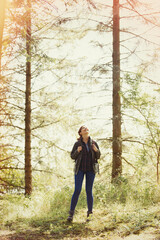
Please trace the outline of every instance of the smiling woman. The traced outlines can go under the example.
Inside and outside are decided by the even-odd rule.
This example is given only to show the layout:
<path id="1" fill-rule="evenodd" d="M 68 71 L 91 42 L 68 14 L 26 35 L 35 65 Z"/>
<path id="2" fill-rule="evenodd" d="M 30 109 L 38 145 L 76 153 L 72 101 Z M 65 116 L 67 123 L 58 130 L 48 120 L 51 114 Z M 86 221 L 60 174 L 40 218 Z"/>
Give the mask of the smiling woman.
<path id="1" fill-rule="evenodd" d="M 99 163 L 96 161 L 100 158 L 100 154 L 101 154 L 97 143 L 93 140 L 91 138 L 89 135 L 89 129 L 85 126 L 81 126 L 79 130 L 78 131 L 79 137 L 76 143 L 75 143 L 71 152 L 71 158 L 75 160 L 75 167 L 74 171 L 75 175 L 75 190 L 72 197 L 71 202 L 71 204 L 68 219 L 67 219 L 70 223 L 73 219 L 74 212 L 78 201 L 78 200 L 81 190 L 84 177 L 84 174 L 86 177 L 86 186 L 87 204 L 88 208 L 87 215 L 87 221 L 88 221 L 92 213 L 93 205 L 93 197 L 92 192 L 93 184 L 96 172 L 95 164 Z"/>

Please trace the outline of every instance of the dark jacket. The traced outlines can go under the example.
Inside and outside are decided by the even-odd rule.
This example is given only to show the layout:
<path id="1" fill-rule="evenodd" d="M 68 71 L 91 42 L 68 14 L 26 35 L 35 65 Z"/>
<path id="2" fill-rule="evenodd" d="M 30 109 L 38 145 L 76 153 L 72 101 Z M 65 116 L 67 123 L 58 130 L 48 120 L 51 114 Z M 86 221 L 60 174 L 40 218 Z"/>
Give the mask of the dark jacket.
<path id="1" fill-rule="evenodd" d="M 82 146 L 82 137 L 81 139 L 76 141 L 74 145 L 71 152 L 71 158 L 75 160 L 75 164 L 74 173 L 77 174 L 78 172 L 81 161 L 82 155 L 82 151 L 78 152 L 77 149 L 80 146 Z M 100 157 L 101 154 L 99 148 L 98 144 L 93 140 L 92 140 L 90 136 L 89 139 L 89 146 L 91 150 L 92 156 L 93 169 L 94 169 L 94 165 Z M 92 144 L 96 144 L 95 145 L 98 149 L 98 150 L 96 153 L 92 148 Z"/>

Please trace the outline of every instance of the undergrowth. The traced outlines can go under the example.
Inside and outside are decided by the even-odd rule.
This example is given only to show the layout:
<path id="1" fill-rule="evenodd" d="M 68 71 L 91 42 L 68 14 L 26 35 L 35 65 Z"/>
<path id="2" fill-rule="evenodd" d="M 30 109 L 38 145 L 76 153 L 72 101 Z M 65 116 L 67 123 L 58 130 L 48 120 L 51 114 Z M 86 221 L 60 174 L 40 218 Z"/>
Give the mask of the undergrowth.
<path id="1" fill-rule="evenodd" d="M 145 226 L 159 226 L 160 212 L 159 213 L 160 194 L 160 190 L 159 186 L 152 182 L 143 180 L 135 181 L 132 179 L 119 178 L 118 183 L 111 184 L 101 180 L 101 178 L 96 179 L 93 192 L 94 196 L 94 216 L 92 222 L 86 223 L 86 214 L 87 210 L 86 195 L 84 187 L 82 189 L 76 209 L 76 212 L 74 217 L 73 224 L 68 224 L 66 221 L 68 214 L 71 199 L 73 192 L 73 188 L 65 184 L 61 189 L 45 191 L 44 190 L 33 192 L 32 196 L 28 198 L 22 195 L 7 194 L 1 199 L 0 206 L 1 213 L 0 217 L 1 229 L 10 228 L 8 229 L 22 232 L 29 228 L 38 229 L 39 232 L 56 235 L 57 237 L 66 236 L 74 234 L 79 234 L 83 237 L 90 232 L 92 235 L 95 230 L 99 234 L 104 232 L 108 233 L 117 229 L 121 235 L 126 235 L 138 231 Z"/>

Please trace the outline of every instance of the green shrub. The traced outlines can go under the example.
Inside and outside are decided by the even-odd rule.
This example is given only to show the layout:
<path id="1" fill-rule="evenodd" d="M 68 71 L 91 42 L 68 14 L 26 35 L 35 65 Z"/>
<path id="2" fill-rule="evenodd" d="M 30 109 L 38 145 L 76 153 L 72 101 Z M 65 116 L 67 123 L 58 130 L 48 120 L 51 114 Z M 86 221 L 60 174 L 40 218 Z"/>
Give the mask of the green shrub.
<path id="1" fill-rule="evenodd" d="M 114 202 L 121 203 L 119 204 L 124 204 L 129 201 L 133 202 L 137 202 L 143 205 L 148 205 L 159 202 L 160 200 L 160 187 L 156 184 L 147 180 L 142 180 L 135 182 L 124 178 L 120 178 L 117 183 L 109 183 L 101 182 L 95 185 L 94 188 L 94 195 L 95 203 L 98 204 L 110 204 Z"/>

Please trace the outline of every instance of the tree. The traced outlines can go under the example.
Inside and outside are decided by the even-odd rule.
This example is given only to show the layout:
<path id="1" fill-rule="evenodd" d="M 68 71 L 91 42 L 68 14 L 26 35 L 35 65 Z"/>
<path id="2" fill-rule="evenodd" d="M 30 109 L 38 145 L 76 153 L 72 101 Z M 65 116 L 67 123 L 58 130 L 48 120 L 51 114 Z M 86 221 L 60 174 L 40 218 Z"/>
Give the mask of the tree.
<path id="1" fill-rule="evenodd" d="M 122 151 L 121 130 L 121 110 L 120 89 L 120 39 L 119 18 L 119 0 L 113 0 L 113 117 L 112 121 L 113 125 L 112 149 L 113 150 L 112 171 L 112 180 L 121 174 L 122 170 L 122 162 L 121 157 Z"/>
<path id="2" fill-rule="evenodd" d="M 31 0 L 27 0 L 26 17 L 26 84 L 25 103 L 25 195 L 30 195 L 32 191 L 32 175 L 31 156 Z"/>
<path id="3" fill-rule="evenodd" d="M 66 82 L 65 78 L 69 72 L 69 67 L 77 66 L 70 61 L 66 57 L 62 58 L 54 57 L 49 57 L 38 45 L 39 42 L 47 40 L 46 35 L 50 29 L 48 30 L 46 25 L 42 22 L 42 16 L 37 14 L 40 20 L 38 23 L 37 17 L 35 12 L 42 12 L 38 9 L 33 8 L 34 1 L 32 1 L 32 9 L 34 9 L 34 13 L 32 15 L 32 32 L 35 36 L 31 40 L 31 1 L 27 1 L 26 15 L 22 2 L 16 2 L 18 5 L 16 9 L 14 7 L 10 10 L 12 18 L 10 19 L 14 22 L 12 32 L 16 35 L 14 39 L 15 46 L 19 48 L 11 54 L 21 59 L 20 65 L 14 60 L 15 67 L 11 68 L 12 74 L 12 92 L 10 100 L 12 105 L 10 105 L 15 111 L 11 117 L 10 122 L 7 126 L 11 128 L 13 139 L 15 134 L 15 139 L 18 136 L 21 141 L 19 147 L 20 146 L 25 132 L 25 195 L 30 195 L 32 191 L 32 164 L 34 169 L 34 161 L 36 159 L 36 168 L 43 166 L 39 164 L 42 157 L 37 154 L 44 146 L 45 144 L 45 150 L 51 148 L 53 142 L 44 140 L 48 140 L 48 136 L 44 139 L 45 133 L 44 135 L 45 130 L 54 124 L 58 122 L 63 122 L 67 120 L 67 114 L 62 109 L 62 103 L 57 112 L 56 107 L 57 103 L 61 97 L 65 98 L 66 92 L 68 96 L 70 94 L 64 90 L 59 92 L 58 88 L 64 88 L 62 81 Z M 40 79 L 40 74 L 45 72 L 47 74 L 48 71 L 53 72 L 52 81 L 50 84 L 50 88 L 52 88 L 54 83 L 59 82 L 59 86 L 55 87 L 54 94 L 53 91 L 50 98 L 48 93 L 48 89 L 42 93 L 39 88 L 41 87 L 37 84 L 32 102 L 34 106 L 32 110 L 33 126 L 31 123 L 31 74 L 33 79 L 39 77 Z M 32 147 L 37 144 L 39 138 L 42 137 L 41 145 L 34 151 L 33 162 L 31 159 L 31 135 L 35 140 Z M 63 34 L 61 24 L 53 18 L 55 26 L 52 30 Z M 22 78 L 15 78 L 15 73 L 20 74 L 26 74 L 26 87 Z M 56 115 L 52 117 L 45 116 L 50 107 L 52 107 L 50 116 L 52 115 L 54 109 L 55 109 Z M 45 102 L 38 98 L 38 92 L 47 97 Z M 43 106 L 43 112 L 45 111 L 44 117 L 41 111 L 36 115 L 34 111 Z M 22 170 L 23 168 L 21 164 L 17 163 L 20 167 L 13 168 L 17 170 Z M 26 20 L 26 35 L 25 37 L 24 24 Z M 23 114 L 25 114 L 25 130 L 23 126 L 24 122 Z M 26 46 L 22 45 L 26 36 Z M 61 111 L 59 121 L 57 113 Z M 31 54 L 32 56 L 32 74 L 31 71 Z M 25 60 L 26 56 L 26 72 L 24 67 Z M 46 32 L 39 35 L 38 31 Z M 25 110 L 24 107 L 24 95 L 25 97 Z M 49 88 L 49 83 L 45 86 Z M 45 14 L 46 20 L 48 16 Z M 31 51 L 31 44 L 32 46 L 32 54 Z M 58 96 L 53 98 L 53 95 Z M 37 131 L 37 136 L 34 132 Z M 55 82 L 55 76 L 57 79 Z M 31 130 L 31 124 L 33 127 Z M 50 146 L 46 146 L 47 143 Z M 33 92 L 35 91 L 32 87 Z M 36 158 L 34 157 L 37 153 Z M 62 128 L 63 123 L 61 123 Z M 38 162 L 39 166 L 37 166 Z"/>
<path id="4" fill-rule="evenodd" d="M 7 0 L 1 0 L 0 3 L 0 75 L 1 77 L 2 65 L 2 49 L 3 35 L 4 27 L 5 17 L 6 1 Z"/>
<path id="5" fill-rule="evenodd" d="M 6 81 L 2 75 L 2 50 L 4 30 L 5 18 L 6 4 L 6 0 L 2 0 L 1 2 L 0 0 L 0 106 L 1 116 L 3 111 L 4 113 L 4 103 L 6 87 Z M 0 121 L 0 126 L 2 126 L 2 117 Z"/>

